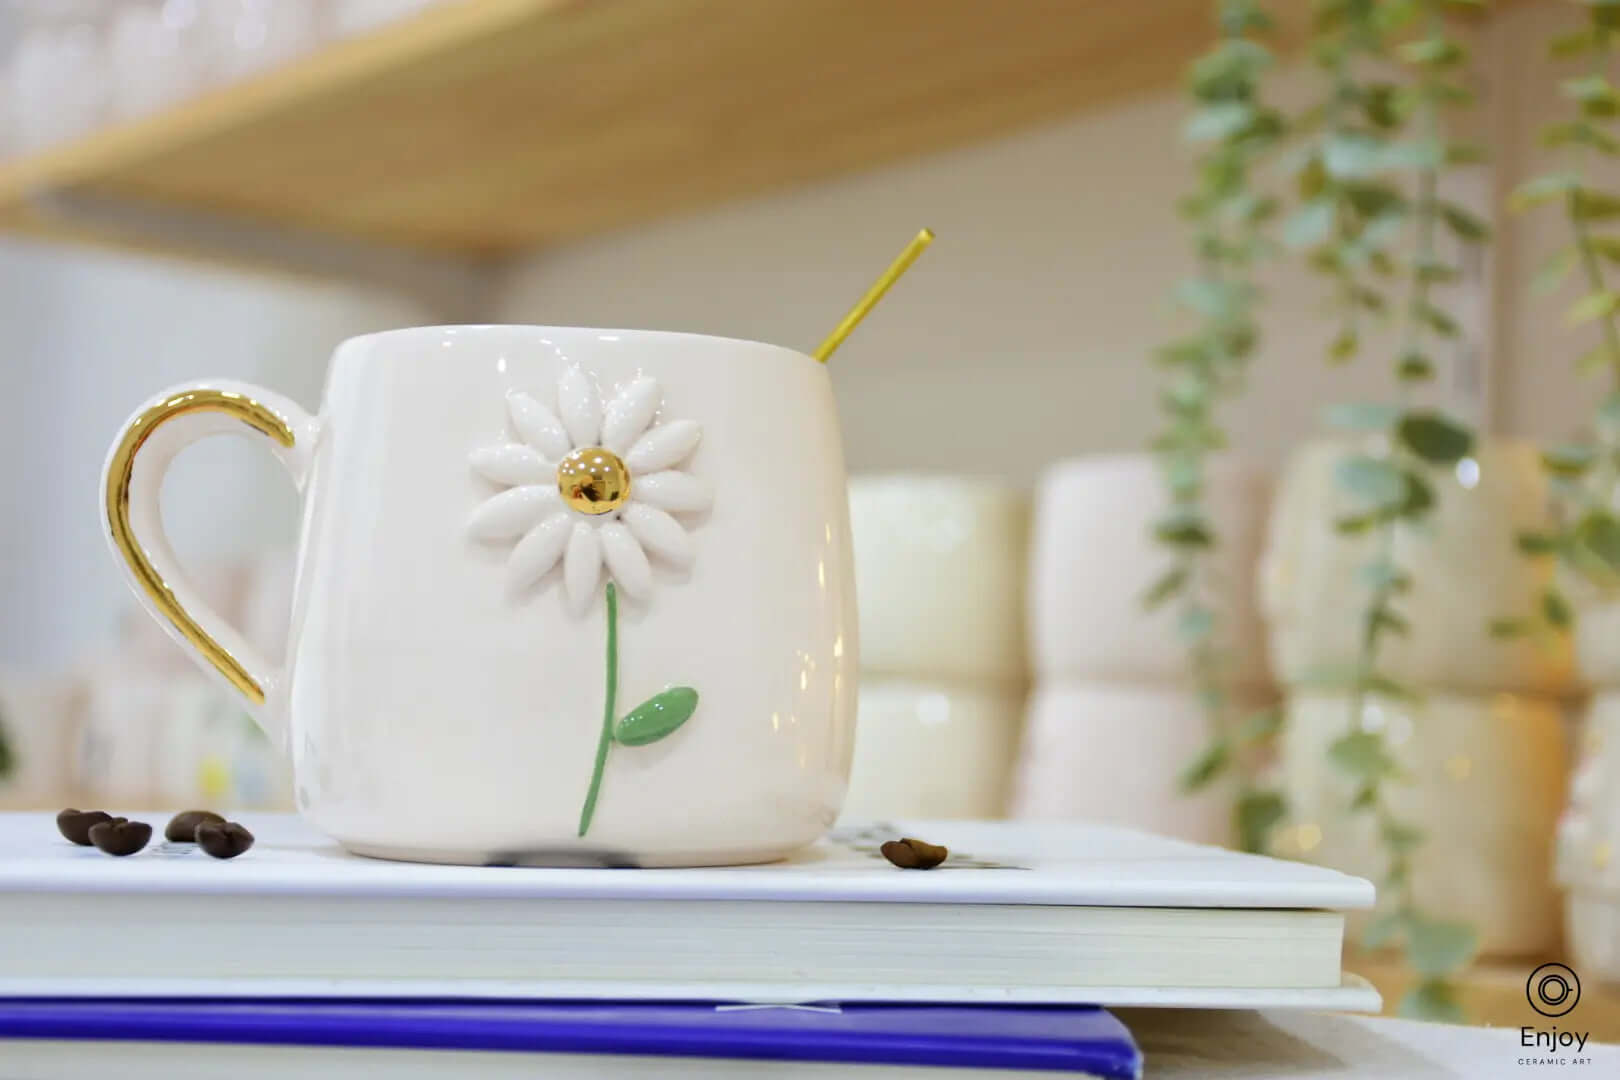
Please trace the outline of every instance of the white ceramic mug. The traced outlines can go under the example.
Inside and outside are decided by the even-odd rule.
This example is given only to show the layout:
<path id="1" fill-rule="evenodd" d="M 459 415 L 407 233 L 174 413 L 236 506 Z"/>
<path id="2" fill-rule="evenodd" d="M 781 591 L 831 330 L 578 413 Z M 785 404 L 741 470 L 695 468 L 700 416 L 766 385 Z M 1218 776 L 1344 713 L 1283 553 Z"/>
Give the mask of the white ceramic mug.
<path id="1" fill-rule="evenodd" d="M 351 851 L 384 857 L 453 862 L 601 862 L 643 865 L 726 864 L 774 859 L 817 838 L 838 816 L 851 760 L 857 666 L 856 615 L 840 436 L 826 367 L 805 355 L 766 344 L 675 333 L 508 326 L 403 329 L 351 339 L 336 350 L 319 416 L 258 387 L 210 381 L 171 389 L 141 407 L 114 442 L 103 479 L 108 537 L 140 600 L 203 664 L 238 690 L 272 739 L 290 750 L 299 810 Z M 275 671 L 188 588 L 162 530 L 157 495 L 167 464 L 186 444 L 230 430 L 261 434 L 305 496 L 286 668 Z"/>

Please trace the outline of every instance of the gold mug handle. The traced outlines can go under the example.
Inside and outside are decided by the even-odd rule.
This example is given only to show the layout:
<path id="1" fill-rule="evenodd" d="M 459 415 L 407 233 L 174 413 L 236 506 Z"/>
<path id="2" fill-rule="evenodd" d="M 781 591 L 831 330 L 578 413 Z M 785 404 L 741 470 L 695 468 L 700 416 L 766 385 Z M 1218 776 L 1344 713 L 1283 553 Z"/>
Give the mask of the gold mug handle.
<path id="1" fill-rule="evenodd" d="M 173 458 L 185 447 L 211 435 L 255 433 L 265 438 L 303 492 L 315 444 L 316 421 L 293 402 L 266 390 L 244 384 L 212 381 L 176 386 L 152 398 L 128 419 L 111 447 L 103 472 L 104 528 L 110 546 L 142 606 L 207 670 L 245 697 L 250 713 L 279 746 L 283 727 L 271 704 L 281 679 L 260 654 L 201 599 L 181 571 L 163 528 L 158 499 L 163 479 Z"/>

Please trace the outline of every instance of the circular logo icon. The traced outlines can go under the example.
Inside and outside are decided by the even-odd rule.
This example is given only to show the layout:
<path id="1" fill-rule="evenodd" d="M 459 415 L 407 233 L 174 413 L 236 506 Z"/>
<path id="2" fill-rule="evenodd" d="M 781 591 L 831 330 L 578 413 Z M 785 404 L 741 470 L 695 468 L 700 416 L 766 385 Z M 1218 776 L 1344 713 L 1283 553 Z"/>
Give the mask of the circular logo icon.
<path id="1" fill-rule="evenodd" d="M 1526 994 L 1530 1005 L 1540 1014 L 1547 1017 L 1561 1017 L 1574 1009 L 1579 1000 L 1581 991 L 1580 982 L 1574 971 L 1565 965 L 1557 963 L 1546 963 L 1535 969 L 1527 979 Z"/>

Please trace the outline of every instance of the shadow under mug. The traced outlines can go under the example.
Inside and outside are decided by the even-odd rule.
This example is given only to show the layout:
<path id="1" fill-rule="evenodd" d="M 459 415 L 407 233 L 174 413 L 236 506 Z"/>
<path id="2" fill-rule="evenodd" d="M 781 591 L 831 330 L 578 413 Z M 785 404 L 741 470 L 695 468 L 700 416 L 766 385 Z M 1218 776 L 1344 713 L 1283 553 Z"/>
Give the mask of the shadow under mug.
<path id="1" fill-rule="evenodd" d="M 464 863 L 707 865 L 773 860 L 818 838 L 837 817 L 846 787 L 853 736 L 858 647 L 845 478 L 836 413 L 826 367 L 793 350 L 752 342 L 675 333 L 518 326 L 456 326 L 395 330 L 348 340 L 335 351 L 319 415 L 257 386 L 210 380 L 165 390 L 135 413 L 114 441 L 103 477 L 107 538 L 140 601 L 202 665 L 238 691 L 271 739 L 291 755 L 299 811 L 353 852 L 381 857 Z M 199 438 L 229 432 L 258 434 L 288 469 L 304 502 L 286 665 L 276 671 L 200 600 L 177 565 L 159 517 L 158 491 L 172 457 Z"/>

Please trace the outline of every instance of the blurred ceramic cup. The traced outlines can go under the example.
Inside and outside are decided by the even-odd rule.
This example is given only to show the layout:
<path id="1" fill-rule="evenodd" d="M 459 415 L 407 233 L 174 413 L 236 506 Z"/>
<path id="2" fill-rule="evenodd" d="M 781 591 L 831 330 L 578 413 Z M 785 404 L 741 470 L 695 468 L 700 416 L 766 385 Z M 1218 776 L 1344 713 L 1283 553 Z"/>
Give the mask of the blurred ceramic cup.
<path id="1" fill-rule="evenodd" d="M 1032 658 L 1038 677 L 1144 684 L 1184 683 L 1187 679 L 1186 648 L 1179 638 L 1173 604 L 1151 613 L 1143 608 L 1142 595 L 1169 565 L 1165 550 L 1151 540 L 1153 522 L 1165 511 L 1166 499 L 1158 462 L 1149 454 L 1090 457 L 1060 463 L 1047 470 L 1037 490 L 1029 586 Z M 1233 685 L 1260 687 L 1269 684 L 1261 619 L 1254 601 L 1254 568 L 1259 554 L 1270 493 L 1266 471 L 1232 456 L 1211 460 L 1205 494 L 1220 544 L 1211 555 L 1212 577 L 1227 584 L 1221 605 L 1223 642 L 1231 652 Z"/>
<path id="2" fill-rule="evenodd" d="M 937 475 L 859 475 L 850 480 L 850 503 L 864 672 L 916 678 L 1015 686 L 1027 680 L 1023 620 L 1029 505 L 1026 494 L 991 482 Z"/>
<path id="3" fill-rule="evenodd" d="M 84 705 L 84 685 L 75 674 L 43 676 L 6 671 L 0 674 L 0 810 L 58 808 L 78 795 L 73 779 L 72 756 Z"/>
<path id="4" fill-rule="evenodd" d="M 1398 609 L 1410 624 L 1408 635 L 1388 638 L 1380 665 L 1393 677 L 1419 685 L 1463 691 L 1512 691 L 1563 695 L 1572 688 L 1573 664 L 1569 642 L 1496 639 L 1488 632 L 1492 619 L 1534 611 L 1556 570 L 1551 559 L 1527 557 L 1516 546 L 1518 533 L 1549 527 L 1546 483 L 1535 448 L 1529 443 L 1490 440 L 1453 468 L 1430 473 L 1436 504 L 1424 526 L 1396 530 L 1395 562 L 1412 577 L 1412 588 L 1399 599 Z M 1261 571 L 1262 601 L 1269 624 L 1272 665 L 1280 681 L 1291 686 L 1313 685 L 1356 662 L 1361 628 L 1353 614 L 1365 601 L 1367 588 L 1357 570 L 1375 557 L 1377 534 L 1342 535 L 1333 522 L 1354 508 L 1334 480 L 1335 465 L 1353 451 L 1349 443 L 1323 440 L 1307 444 L 1294 455 L 1278 491 Z"/>
<path id="5" fill-rule="evenodd" d="M 1203 747 L 1208 737 L 1205 713 L 1194 690 L 1172 687 L 1143 687 L 1071 682 L 1039 686 L 1029 700 L 1011 804 L 1013 818 L 1078 819 L 1127 826 L 1197 842 L 1224 844 L 1231 840 L 1231 793 L 1218 784 L 1191 796 L 1178 790 L 1178 775 Z"/>
<path id="6" fill-rule="evenodd" d="M 845 819 L 910 818 L 1000 818 L 1003 814 L 1022 716 L 1023 694 L 1003 688 L 974 688 L 869 676 L 861 684 L 852 775 L 844 811 Z"/>
<path id="7" fill-rule="evenodd" d="M 1560 822 L 1557 841 L 1556 880 L 1565 890 L 1566 937 L 1576 969 L 1610 980 L 1620 980 L 1620 690 L 1602 690 L 1594 696 L 1589 707 L 1582 742 L 1581 761 L 1572 778 L 1569 803 Z"/>
<path id="8" fill-rule="evenodd" d="M 1420 705 L 1375 700 L 1364 706 L 1362 728 L 1384 730 L 1389 748 L 1406 780 L 1391 781 L 1384 790 L 1394 818 L 1421 826 L 1425 839 L 1412 860 L 1412 882 L 1418 906 L 1432 916 L 1469 922 L 1478 931 L 1482 953 L 1498 956 L 1538 956 L 1554 948 L 1559 934 L 1559 899 L 1552 880 L 1553 838 L 1566 787 L 1566 747 L 1561 704 L 1553 699 L 1502 693 L 1489 695 L 1429 694 Z M 1379 841 L 1374 815 L 1349 810 L 1356 782 L 1330 760 L 1327 748 L 1346 733 L 1351 705 L 1344 694 L 1302 692 L 1290 697 L 1282 751 L 1282 777 L 1291 819 L 1277 834 L 1277 852 L 1377 880 L 1388 858 Z"/>

